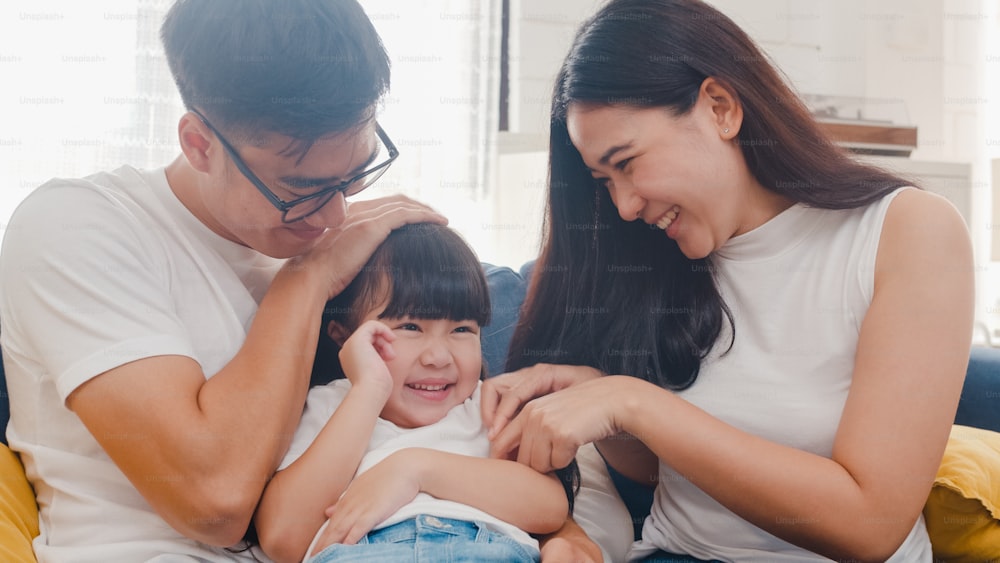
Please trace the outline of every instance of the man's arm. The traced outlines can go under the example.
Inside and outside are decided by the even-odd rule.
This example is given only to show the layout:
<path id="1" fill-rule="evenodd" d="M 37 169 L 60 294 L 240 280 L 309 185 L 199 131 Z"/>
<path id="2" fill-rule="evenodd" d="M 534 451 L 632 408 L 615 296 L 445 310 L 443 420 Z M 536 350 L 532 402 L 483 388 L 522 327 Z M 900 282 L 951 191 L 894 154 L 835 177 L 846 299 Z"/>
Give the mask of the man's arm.
<path id="1" fill-rule="evenodd" d="M 225 367 L 208 380 L 197 362 L 184 356 L 160 356 L 135 361 L 110 370 L 84 383 L 71 394 L 66 402 L 137 489 L 172 527 L 188 537 L 213 545 L 232 545 L 244 534 L 263 487 L 289 443 L 305 400 L 313 355 L 310 351 L 318 337 L 318 317 L 325 301 L 325 288 L 304 291 L 302 287 L 317 283 L 306 270 L 294 271 L 286 266 L 275 278 L 272 287 L 262 301 L 243 347 Z M 126 429 L 129 439 L 120 439 Z"/>
<path id="2" fill-rule="evenodd" d="M 67 406 L 73 410 L 128 479 L 170 525 L 186 536 L 211 545 L 228 546 L 242 538 L 265 485 L 288 446 L 304 404 L 324 302 L 346 286 L 382 240 L 394 229 L 413 222 L 443 222 L 443 218 L 428 208 L 399 196 L 353 204 L 344 225 L 330 230 L 311 252 L 288 262 L 277 275 L 259 307 L 242 348 L 228 364 L 208 379 L 194 359 L 178 356 L 149 357 L 113 368 L 79 386 L 67 397 Z M 130 439 L 120 439 L 126 429 Z"/>

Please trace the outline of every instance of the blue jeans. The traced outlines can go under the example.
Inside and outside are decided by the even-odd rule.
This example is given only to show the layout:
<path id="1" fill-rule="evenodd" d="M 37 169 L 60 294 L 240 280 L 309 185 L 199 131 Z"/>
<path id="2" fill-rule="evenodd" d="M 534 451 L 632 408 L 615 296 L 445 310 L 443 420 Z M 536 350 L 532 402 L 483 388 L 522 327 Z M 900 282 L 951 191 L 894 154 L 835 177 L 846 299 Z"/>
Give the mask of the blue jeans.
<path id="1" fill-rule="evenodd" d="M 327 547 L 310 559 L 308 563 L 348 562 L 423 563 L 532 562 L 536 563 L 541 559 L 538 550 L 530 548 L 505 535 L 490 530 L 480 523 L 421 515 L 414 518 L 371 532 L 354 545 L 335 544 Z"/>

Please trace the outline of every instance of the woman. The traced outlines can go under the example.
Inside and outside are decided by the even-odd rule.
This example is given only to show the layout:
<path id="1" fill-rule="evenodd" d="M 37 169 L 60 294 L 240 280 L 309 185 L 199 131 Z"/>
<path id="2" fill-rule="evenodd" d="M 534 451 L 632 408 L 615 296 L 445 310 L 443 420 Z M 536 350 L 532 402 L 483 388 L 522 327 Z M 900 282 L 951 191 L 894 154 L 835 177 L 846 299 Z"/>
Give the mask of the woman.
<path id="1" fill-rule="evenodd" d="M 594 441 L 612 468 L 635 480 L 658 481 L 652 511 L 628 558 L 655 560 L 675 553 L 732 561 L 874 560 L 931 561 L 931 550 L 921 515 L 954 417 L 971 342 L 974 291 L 971 246 L 963 219 L 944 199 L 909 186 L 908 181 L 853 161 L 825 138 L 804 107 L 752 40 L 727 17 L 698 0 L 613 0 L 582 26 L 557 78 L 551 120 L 549 211 L 545 243 L 509 357 L 509 373 L 485 384 L 484 417 L 493 430 L 495 455 L 509 454 L 543 472 L 567 464 L 581 445 Z"/>

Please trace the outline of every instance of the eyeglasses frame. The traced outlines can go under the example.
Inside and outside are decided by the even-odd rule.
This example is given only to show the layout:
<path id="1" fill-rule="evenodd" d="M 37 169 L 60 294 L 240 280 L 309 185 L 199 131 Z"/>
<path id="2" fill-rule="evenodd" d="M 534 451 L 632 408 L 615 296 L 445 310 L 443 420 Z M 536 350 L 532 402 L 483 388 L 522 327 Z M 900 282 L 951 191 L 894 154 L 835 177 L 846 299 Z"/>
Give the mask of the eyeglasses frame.
<path id="1" fill-rule="evenodd" d="M 387 149 L 389 158 L 385 161 L 347 180 L 305 196 L 288 201 L 283 200 L 268 188 L 243 160 L 235 148 L 209 120 L 197 109 L 190 109 L 214 134 L 242 175 L 253 184 L 258 191 L 277 209 L 282 212 L 282 223 L 293 223 L 304 219 L 322 209 L 325 203 L 306 214 L 289 221 L 286 217 L 292 208 L 302 203 L 339 192 L 346 192 L 348 188 L 360 180 L 373 174 L 378 173 L 376 177 L 355 192 L 344 195 L 356 195 L 374 183 L 395 160 L 399 155 L 399 151 L 376 120 L 375 124 L 376 134 Z"/>

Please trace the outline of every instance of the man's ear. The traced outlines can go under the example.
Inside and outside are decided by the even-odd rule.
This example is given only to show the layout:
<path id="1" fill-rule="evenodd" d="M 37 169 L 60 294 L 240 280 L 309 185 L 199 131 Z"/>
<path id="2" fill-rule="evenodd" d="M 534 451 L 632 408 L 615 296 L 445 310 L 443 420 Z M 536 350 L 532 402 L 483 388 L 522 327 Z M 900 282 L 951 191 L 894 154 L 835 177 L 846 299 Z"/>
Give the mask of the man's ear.
<path id="1" fill-rule="evenodd" d="M 201 120 L 190 111 L 182 116 L 178 125 L 178 134 L 182 151 L 191 165 L 198 171 L 208 173 L 211 167 L 211 160 L 208 153 L 213 141 L 214 137 Z"/>
<path id="2" fill-rule="evenodd" d="M 326 326 L 326 333 L 329 338 L 334 341 L 337 345 L 342 347 L 351 333 L 346 327 L 337 321 L 331 320 Z"/>

